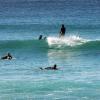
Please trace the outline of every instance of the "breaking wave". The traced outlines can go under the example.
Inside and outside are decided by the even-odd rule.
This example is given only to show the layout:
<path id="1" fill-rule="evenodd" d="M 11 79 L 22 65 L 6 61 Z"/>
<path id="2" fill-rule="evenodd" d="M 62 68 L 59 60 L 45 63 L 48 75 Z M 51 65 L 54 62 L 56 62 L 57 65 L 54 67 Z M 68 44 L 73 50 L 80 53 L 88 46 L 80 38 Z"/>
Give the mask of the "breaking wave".
<path id="1" fill-rule="evenodd" d="M 56 49 L 54 48 L 59 49 L 57 48 L 62 49 L 74 48 L 83 49 L 94 49 L 98 48 L 99 50 L 100 46 L 100 42 L 99 38 L 98 40 L 90 40 L 82 38 L 78 36 L 76 36 L 72 35 L 74 36 L 69 36 L 64 38 L 50 37 L 49 37 L 45 40 L 35 40 L 37 39 L 29 40 L 8 40 L 0 41 L 0 49 L 8 49 L 12 48 L 15 49 L 19 49 L 23 48 L 25 49 L 29 48 L 30 50 L 30 48 L 35 49 L 33 48 L 38 48 L 51 49 L 49 48 Z"/>

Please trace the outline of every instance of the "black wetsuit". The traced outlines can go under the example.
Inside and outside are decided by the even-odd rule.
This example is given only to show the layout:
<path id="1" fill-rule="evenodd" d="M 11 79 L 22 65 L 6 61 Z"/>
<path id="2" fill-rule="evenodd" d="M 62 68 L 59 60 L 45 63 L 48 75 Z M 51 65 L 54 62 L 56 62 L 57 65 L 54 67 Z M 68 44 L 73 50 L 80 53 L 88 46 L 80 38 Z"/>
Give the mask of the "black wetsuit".
<path id="1" fill-rule="evenodd" d="M 39 37 L 39 40 L 41 40 L 43 36 L 41 34 Z"/>
<path id="2" fill-rule="evenodd" d="M 9 52 L 8 55 L 7 55 L 3 57 L 0 58 L 4 60 L 5 59 L 11 60 L 12 58 L 11 54 Z"/>
<path id="3" fill-rule="evenodd" d="M 65 35 L 66 29 L 63 24 L 60 31 L 60 37 Z"/>

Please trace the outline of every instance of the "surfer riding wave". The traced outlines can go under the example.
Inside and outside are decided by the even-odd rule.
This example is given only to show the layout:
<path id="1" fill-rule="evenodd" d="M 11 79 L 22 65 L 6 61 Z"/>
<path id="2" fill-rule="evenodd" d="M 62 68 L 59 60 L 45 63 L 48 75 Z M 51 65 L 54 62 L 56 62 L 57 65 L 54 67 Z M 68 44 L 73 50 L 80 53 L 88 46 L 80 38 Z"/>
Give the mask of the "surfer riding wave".
<path id="1" fill-rule="evenodd" d="M 62 26 L 60 30 L 59 37 L 64 37 L 65 35 L 66 29 L 63 23 Z"/>

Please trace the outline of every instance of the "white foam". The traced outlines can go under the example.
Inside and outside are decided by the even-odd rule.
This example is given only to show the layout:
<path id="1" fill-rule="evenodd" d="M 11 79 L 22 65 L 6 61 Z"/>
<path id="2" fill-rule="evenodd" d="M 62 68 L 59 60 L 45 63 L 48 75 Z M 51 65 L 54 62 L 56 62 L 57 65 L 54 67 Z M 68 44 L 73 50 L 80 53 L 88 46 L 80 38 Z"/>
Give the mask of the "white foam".
<path id="1" fill-rule="evenodd" d="M 88 41 L 88 40 L 82 38 L 78 36 L 72 35 L 62 38 L 54 37 L 48 37 L 47 40 L 49 46 L 58 45 L 59 47 L 62 46 L 73 46 L 80 45 Z"/>

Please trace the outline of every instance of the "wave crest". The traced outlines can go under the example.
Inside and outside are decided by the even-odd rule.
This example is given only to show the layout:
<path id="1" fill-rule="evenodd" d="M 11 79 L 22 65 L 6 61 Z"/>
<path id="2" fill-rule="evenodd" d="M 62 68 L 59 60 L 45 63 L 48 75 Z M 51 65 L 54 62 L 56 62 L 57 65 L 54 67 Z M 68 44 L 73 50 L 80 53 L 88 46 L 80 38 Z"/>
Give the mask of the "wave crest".
<path id="1" fill-rule="evenodd" d="M 95 50 L 97 49 L 98 51 L 100 48 L 100 39 L 98 40 L 89 40 L 82 38 L 78 36 L 72 35 L 74 36 L 68 36 L 64 38 L 50 37 L 47 38 L 47 40 L 35 40 L 37 39 L 29 40 L 10 40 L 0 41 L 0 49 L 6 50 L 11 49 L 25 49 L 23 50 L 30 49 L 44 50 L 53 49 L 65 49 L 72 50 L 70 49 L 75 50 L 85 50 L 83 49 L 88 50 L 92 49 Z"/>
<path id="2" fill-rule="evenodd" d="M 84 39 L 78 36 L 72 35 L 73 36 L 69 36 L 62 38 L 52 37 L 48 37 L 47 39 L 48 45 L 52 47 L 53 46 L 60 47 L 64 46 L 62 47 L 66 46 L 70 46 L 73 47 L 74 46 L 81 45 L 89 41 L 90 40 Z"/>

